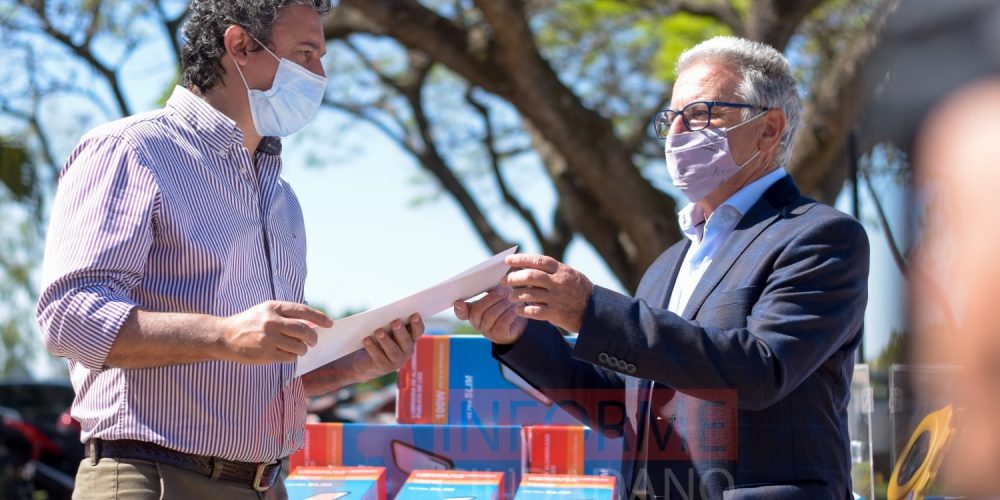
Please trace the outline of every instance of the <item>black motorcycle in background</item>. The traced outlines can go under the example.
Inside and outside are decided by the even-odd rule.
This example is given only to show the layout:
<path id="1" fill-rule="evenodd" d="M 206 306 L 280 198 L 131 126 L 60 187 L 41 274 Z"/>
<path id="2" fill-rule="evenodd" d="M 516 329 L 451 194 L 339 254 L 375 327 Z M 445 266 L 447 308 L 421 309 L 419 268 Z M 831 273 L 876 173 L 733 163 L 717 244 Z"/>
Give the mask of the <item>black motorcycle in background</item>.
<path id="1" fill-rule="evenodd" d="M 55 383 L 23 382 L 18 383 L 0 382 L 0 499 L 21 500 L 36 500 L 42 498 L 53 500 L 69 499 L 72 494 L 76 470 L 85 453 L 79 438 L 80 426 L 69 415 L 68 410 L 73 398 L 73 391 L 67 384 Z"/>

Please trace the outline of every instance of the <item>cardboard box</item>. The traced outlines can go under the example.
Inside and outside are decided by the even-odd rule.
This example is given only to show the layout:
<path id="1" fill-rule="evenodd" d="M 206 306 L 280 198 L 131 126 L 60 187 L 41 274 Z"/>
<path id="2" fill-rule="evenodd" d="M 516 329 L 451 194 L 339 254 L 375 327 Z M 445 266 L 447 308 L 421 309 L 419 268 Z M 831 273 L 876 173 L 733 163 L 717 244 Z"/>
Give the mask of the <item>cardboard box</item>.
<path id="1" fill-rule="evenodd" d="M 503 472 L 418 470 L 411 474 L 395 499 L 400 500 L 500 500 L 504 498 L 504 476 Z"/>
<path id="2" fill-rule="evenodd" d="M 386 468 L 386 487 L 389 496 L 395 495 L 413 470 L 467 470 L 504 472 L 509 485 L 505 489 L 510 495 L 520 478 L 521 466 L 521 428 L 516 426 L 460 426 L 381 424 L 351 424 L 321 423 L 306 425 L 305 447 L 290 457 L 290 466 L 317 465 L 381 466 Z"/>
<path id="3" fill-rule="evenodd" d="M 304 466 L 339 466 L 344 464 L 342 455 L 343 447 L 343 424 L 339 423 L 306 423 L 303 448 L 289 456 L 289 471 Z"/>
<path id="4" fill-rule="evenodd" d="M 617 482 L 615 476 L 590 476 L 568 475 L 532 474 L 526 474 L 523 479 L 518 489 L 514 500 L 577 500 L 581 499 L 596 500 L 615 500 L 617 495 L 616 486 Z"/>
<path id="5" fill-rule="evenodd" d="M 617 476 L 621 463 L 623 440 L 619 438 L 611 438 L 582 426 L 525 426 L 522 430 L 522 474 L 588 475 L 601 476 L 609 475 Z"/>
<path id="6" fill-rule="evenodd" d="M 579 425 L 579 421 L 556 405 L 543 394 L 493 358 L 491 342 L 482 336 L 462 336 L 428 335 L 418 340 L 415 351 L 406 365 L 399 370 L 396 416 L 401 423 L 472 425 L 507 425 L 530 424 Z"/>
<path id="7" fill-rule="evenodd" d="M 301 467 L 293 468 L 285 483 L 289 500 L 386 500 L 386 490 L 385 469 L 381 467 Z"/>

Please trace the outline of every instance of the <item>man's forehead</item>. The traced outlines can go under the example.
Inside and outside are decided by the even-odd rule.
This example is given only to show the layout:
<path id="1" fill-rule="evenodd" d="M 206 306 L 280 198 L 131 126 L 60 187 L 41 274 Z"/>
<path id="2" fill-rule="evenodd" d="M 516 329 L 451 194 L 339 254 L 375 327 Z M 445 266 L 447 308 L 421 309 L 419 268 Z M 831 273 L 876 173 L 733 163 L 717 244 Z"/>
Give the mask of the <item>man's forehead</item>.
<path id="1" fill-rule="evenodd" d="M 694 101 L 732 100 L 740 80 L 739 74 L 730 67 L 721 62 L 707 61 L 690 66 L 679 74 L 674 84 L 671 101 L 671 108 L 676 109 Z"/>
<path id="2" fill-rule="evenodd" d="M 325 41 L 322 16 L 308 5 L 292 5 L 281 8 L 272 30 L 275 35 L 290 38 L 297 42 L 303 42 L 307 41 L 314 44 L 325 45 Z"/>

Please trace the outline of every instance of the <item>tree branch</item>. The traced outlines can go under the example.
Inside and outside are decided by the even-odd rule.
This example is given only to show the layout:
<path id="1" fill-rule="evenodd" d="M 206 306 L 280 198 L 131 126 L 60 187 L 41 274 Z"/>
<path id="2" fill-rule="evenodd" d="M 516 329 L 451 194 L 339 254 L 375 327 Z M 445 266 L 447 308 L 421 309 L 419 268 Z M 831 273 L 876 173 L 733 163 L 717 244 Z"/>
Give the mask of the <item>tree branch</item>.
<path id="1" fill-rule="evenodd" d="M 164 10 L 162 1 L 157 0 L 153 0 L 155 8 L 166 33 L 172 50 L 178 64 L 181 60 L 181 47 L 177 37 L 180 26 L 188 11 L 185 7 L 183 12 L 173 19 L 168 18 Z"/>
<path id="2" fill-rule="evenodd" d="M 431 126 L 422 105 L 421 92 L 418 88 L 415 92 L 404 94 L 411 107 L 419 135 L 426 148 L 418 157 L 422 166 L 433 174 L 441 183 L 444 189 L 449 192 L 469 218 L 480 237 L 491 251 L 498 253 L 512 246 L 491 224 L 475 200 L 453 172 L 437 149 L 431 133 Z"/>
<path id="3" fill-rule="evenodd" d="M 905 258 L 899 248 L 893 235 L 892 230 L 879 197 L 873 187 L 866 168 L 859 168 L 858 170 L 862 177 L 870 198 L 874 202 L 877 216 L 882 227 L 885 232 L 887 244 L 893 259 L 897 267 L 903 276 L 908 276 L 909 272 L 909 268 Z"/>
<path id="4" fill-rule="evenodd" d="M 404 136 L 398 133 L 382 121 L 373 116 L 365 112 L 365 107 L 332 100 L 328 97 L 324 97 L 323 104 L 334 109 L 339 110 L 366 122 L 377 128 L 381 132 L 394 142 L 402 149 L 416 158 L 420 153 Z M 397 122 L 397 126 L 404 130 L 405 128 L 398 119 L 390 114 Z"/>
<path id="5" fill-rule="evenodd" d="M 631 154 L 636 154 L 641 148 L 644 141 L 645 141 L 653 119 L 658 112 L 668 107 L 672 96 L 673 84 L 669 83 L 656 101 L 656 104 L 651 108 L 639 114 L 638 118 L 623 139 L 624 145 L 627 151 Z"/>
<path id="6" fill-rule="evenodd" d="M 100 26 L 101 8 L 103 5 L 103 1 L 92 1 L 90 4 L 90 8 L 89 12 L 90 16 L 90 22 L 85 32 L 83 45 L 89 45 L 94 37 L 97 33 Z"/>
<path id="7" fill-rule="evenodd" d="M 780 51 L 784 51 L 790 38 L 808 14 L 818 7 L 825 0 L 758 0 L 753 3 L 749 18 L 746 23 L 745 37 L 770 45 Z"/>
<path id="8" fill-rule="evenodd" d="M 562 82 L 551 66 L 536 49 L 520 0 L 476 0 L 485 23 L 483 31 L 493 38 L 477 41 L 476 50 L 471 49 L 470 33 L 410 0 L 342 0 L 362 11 L 388 34 L 408 47 L 422 51 L 479 87 L 509 101 L 522 115 L 522 122 L 532 125 L 572 168 L 566 168 L 558 177 L 550 172 L 554 183 L 568 182 L 573 189 L 567 192 L 591 204 L 578 213 L 599 213 L 613 223 L 611 231 L 580 232 L 608 259 L 625 258 L 615 269 L 625 286 L 636 286 L 640 274 L 671 244 L 680 238 L 673 215 L 675 204 L 671 197 L 653 187 L 639 172 L 608 119 L 586 107 L 577 95 Z M 571 213 L 571 204 L 567 203 L 566 217 L 575 228 L 580 228 Z"/>
<path id="9" fill-rule="evenodd" d="M 70 37 L 56 29 L 52 24 L 45 11 L 45 2 L 37 0 L 19 0 L 21 4 L 26 6 L 34 12 L 42 23 L 42 28 L 44 32 L 90 65 L 104 78 L 111 88 L 113 95 L 122 115 L 130 115 L 131 111 L 126 101 L 122 87 L 114 71 L 97 59 L 88 45 L 74 43 Z"/>
<path id="10" fill-rule="evenodd" d="M 366 33 L 378 35 L 386 35 L 385 31 L 376 23 L 371 20 L 360 10 L 350 5 L 345 2 L 341 2 L 340 6 L 333 10 L 324 20 L 324 35 L 327 40 L 343 40 L 356 33 Z"/>
<path id="11" fill-rule="evenodd" d="M 884 22 L 897 0 L 881 0 L 866 26 L 837 58 L 825 66 L 829 69 L 817 77 L 810 90 L 810 98 L 805 104 L 802 117 L 802 124 L 793 148 L 789 170 L 800 184 L 811 189 L 805 189 L 806 194 L 830 204 L 842 188 L 847 176 L 847 169 L 834 160 L 842 154 L 849 131 L 857 120 L 867 90 L 865 80 L 861 70 L 873 53 Z"/>
<path id="12" fill-rule="evenodd" d="M 416 130 L 412 133 L 397 115 L 389 113 L 404 132 L 405 136 L 398 135 L 382 122 L 366 115 L 361 110 L 327 100 L 332 105 L 364 119 L 373 124 L 413 156 L 423 168 L 432 174 L 466 214 L 480 238 L 492 251 L 499 252 L 511 246 L 490 223 L 485 214 L 445 160 L 439 151 L 431 133 L 431 124 L 423 108 L 422 90 L 433 64 L 425 55 L 413 51 L 409 51 L 408 70 L 402 75 L 395 78 L 383 72 L 355 46 L 345 40 L 345 45 L 357 55 L 366 69 L 375 73 L 380 82 L 387 88 L 403 97 L 412 111 Z M 422 147 L 416 147 L 418 139 Z"/>
<path id="13" fill-rule="evenodd" d="M 634 263 L 634 249 L 629 249 L 624 242 L 618 225 L 599 209 L 597 203 L 579 184 L 576 178 L 571 174 L 566 158 L 534 127 L 526 122 L 525 127 L 559 195 L 558 209 L 554 217 L 554 228 L 562 232 L 564 244 L 563 253 L 572 236 L 572 231 L 559 230 L 560 226 L 571 227 L 575 231 L 586 236 L 588 240 L 626 289 L 635 292 L 645 268 L 638 268 Z"/>
<path id="14" fill-rule="evenodd" d="M 703 0 L 669 0 L 667 3 L 673 10 L 703 16 L 714 18 L 729 27 L 736 36 L 744 36 L 746 29 L 745 24 L 739 14 L 728 0 L 716 0 L 711 2 L 707 2 Z"/>
<path id="15" fill-rule="evenodd" d="M 385 85 L 391 88 L 395 91 L 401 94 L 406 92 L 402 85 L 386 74 L 354 44 L 349 39 L 344 39 L 343 43 L 362 63 L 367 69 L 371 72 Z"/>
<path id="16" fill-rule="evenodd" d="M 501 171 L 500 158 L 495 146 L 494 133 L 490 115 L 488 108 L 474 97 L 474 86 L 469 86 L 465 94 L 465 99 L 480 115 L 484 124 L 485 135 L 482 139 L 482 143 L 488 154 L 490 166 L 496 183 L 504 200 L 528 225 L 537 241 L 544 246 L 547 239 L 545 235 L 533 214 L 510 192 Z"/>
<path id="17" fill-rule="evenodd" d="M 348 7 L 362 13 L 368 21 L 356 19 L 348 23 L 334 15 L 327 22 L 327 35 L 344 36 L 346 24 L 355 29 L 364 26 L 366 31 L 390 36 L 405 45 L 422 50 L 435 60 L 489 92 L 504 95 L 510 92 L 507 78 L 491 60 L 490 54 L 481 52 L 475 54 L 471 49 L 470 32 L 425 7 L 415 0 L 342 0 L 341 8 Z"/>

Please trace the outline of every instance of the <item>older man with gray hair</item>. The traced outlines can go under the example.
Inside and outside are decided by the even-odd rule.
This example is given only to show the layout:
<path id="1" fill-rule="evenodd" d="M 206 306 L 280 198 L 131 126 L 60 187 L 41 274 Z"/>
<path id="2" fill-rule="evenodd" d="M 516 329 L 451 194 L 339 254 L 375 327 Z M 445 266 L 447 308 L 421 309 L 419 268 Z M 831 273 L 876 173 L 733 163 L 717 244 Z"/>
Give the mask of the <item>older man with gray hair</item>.
<path id="1" fill-rule="evenodd" d="M 625 437 L 621 473 L 632 498 L 775 498 L 814 499 L 851 497 L 849 445 L 846 413 L 855 352 L 866 305 L 869 249 L 865 231 L 856 220 L 801 195 L 785 169 L 802 109 L 786 58 L 765 44 L 732 37 L 716 37 L 691 48 L 680 56 L 670 108 L 659 113 L 653 122 L 658 136 L 665 140 L 666 165 L 675 186 L 690 202 L 678 215 L 685 239 L 665 251 L 645 274 L 634 298 L 592 284 L 583 274 L 547 256 L 513 255 L 506 262 L 516 269 L 496 289 L 476 302 L 456 302 L 454 311 L 494 342 L 495 356 L 557 402 L 572 405 L 588 425 L 606 435 Z M 574 347 L 563 340 L 560 330 L 580 333 Z"/>

